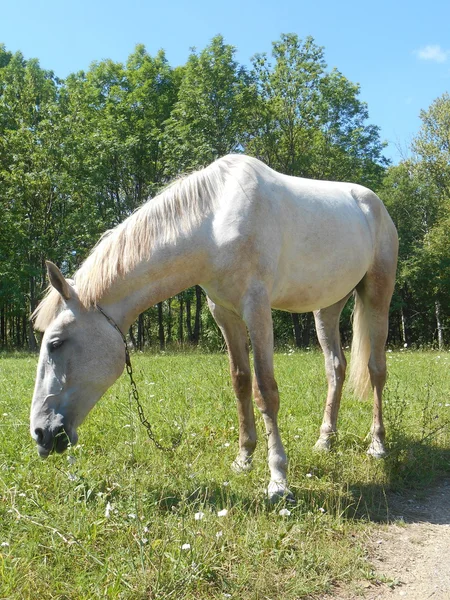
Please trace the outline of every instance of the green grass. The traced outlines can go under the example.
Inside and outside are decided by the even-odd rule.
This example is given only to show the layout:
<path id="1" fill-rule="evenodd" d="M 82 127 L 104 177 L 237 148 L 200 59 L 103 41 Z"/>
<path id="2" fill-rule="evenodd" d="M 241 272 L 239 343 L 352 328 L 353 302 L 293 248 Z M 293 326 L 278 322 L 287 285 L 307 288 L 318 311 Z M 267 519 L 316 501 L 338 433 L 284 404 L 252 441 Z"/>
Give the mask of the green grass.
<path id="1" fill-rule="evenodd" d="M 290 460 L 289 483 L 298 501 L 287 517 L 278 514 L 283 505 L 269 506 L 265 494 L 268 478 L 263 428 L 258 417 L 259 440 L 253 472 L 235 476 L 229 467 L 237 452 L 237 420 L 226 355 L 194 353 L 132 356 L 136 379 L 146 412 L 158 436 L 167 444 L 181 425 L 183 435 L 180 447 L 173 453 L 159 452 L 148 439 L 128 398 L 128 381 L 124 374 L 80 427 L 80 444 L 63 455 L 40 460 L 28 432 L 28 417 L 37 357 L 24 355 L 0 355 L 0 599 L 187 599 L 292 600 L 320 594 L 339 582 L 349 582 L 372 577 L 363 542 L 377 521 L 390 519 L 387 489 L 425 488 L 450 469 L 450 353 L 388 352 L 390 372 L 385 408 L 390 454 L 384 461 L 374 461 L 365 455 L 372 404 L 344 397 L 339 422 L 339 439 L 333 451 L 325 456 L 311 451 L 318 434 L 326 391 L 322 357 L 318 352 L 290 353 L 275 356 L 276 372 L 282 400 L 280 418 L 281 431 Z M 226 508 L 226 516 L 217 515 Z"/>

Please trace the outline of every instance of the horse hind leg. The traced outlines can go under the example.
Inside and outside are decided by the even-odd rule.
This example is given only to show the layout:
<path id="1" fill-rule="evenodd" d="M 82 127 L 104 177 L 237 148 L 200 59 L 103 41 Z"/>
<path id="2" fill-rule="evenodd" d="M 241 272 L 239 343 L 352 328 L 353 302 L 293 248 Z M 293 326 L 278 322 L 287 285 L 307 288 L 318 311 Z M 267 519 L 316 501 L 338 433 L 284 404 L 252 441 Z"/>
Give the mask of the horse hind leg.
<path id="1" fill-rule="evenodd" d="M 250 470 L 252 465 L 252 457 L 257 441 L 255 422 L 252 400 L 252 388 L 247 329 L 242 319 L 230 311 L 214 303 L 208 298 L 209 307 L 212 314 L 222 332 L 227 345 L 229 357 L 231 378 L 236 398 L 239 424 L 239 452 L 231 467 L 236 472 L 242 472 Z"/>
<path id="2" fill-rule="evenodd" d="M 337 421 L 346 369 L 346 360 L 342 348 L 340 339 L 339 324 L 340 315 L 350 295 L 331 306 L 314 312 L 317 334 L 325 359 L 325 367 L 328 384 L 328 390 L 323 419 L 318 440 L 315 445 L 315 449 L 321 451 L 328 451 L 337 434 Z"/>
<path id="3" fill-rule="evenodd" d="M 395 271 L 387 265 L 378 265 L 376 269 L 369 271 L 357 287 L 356 292 L 354 316 L 354 341 L 352 345 L 352 354 L 351 367 L 353 371 L 351 378 L 351 386 L 357 395 L 361 397 L 367 396 L 368 391 L 373 390 L 373 414 L 371 430 L 371 440 L 367 454 L 379 459 L 386 455 L 385 442 L 385 431 L 382 410 L 382 395 L 386 380 L 386 362 L 385 347 L 388 331 L 389 306 L 393 291 L 395 278 Z"/>

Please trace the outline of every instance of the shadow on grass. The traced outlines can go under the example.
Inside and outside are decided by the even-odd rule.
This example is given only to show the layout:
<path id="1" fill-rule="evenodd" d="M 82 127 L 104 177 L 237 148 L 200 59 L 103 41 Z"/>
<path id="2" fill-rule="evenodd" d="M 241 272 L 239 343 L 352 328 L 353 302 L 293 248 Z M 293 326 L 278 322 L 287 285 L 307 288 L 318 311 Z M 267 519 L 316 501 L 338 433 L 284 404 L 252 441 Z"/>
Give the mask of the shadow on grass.
<path id="1" fill-rule="evenodd" d="M 322 482 L 320 486 L 293 486 L 298 514 L 314 514 L 326 512 L 346 520 L 356 520 L 388 523 L 402 519 L 408 522 L 426 521 L 432 523 L 450 523 L 450 511 L 447 506 L 443 510 L 427 501 L 434 494 L 438 485 L 444 485 L 447 480 L 450 493 L 450 449 L 440 448 L 430 443 L 420 443 L 404 436 L 397 439 L 386 458 L 379 462 L 385 484 L 381 484 L 344 480 L 344 475 L 330 467 L 328 474 L 324 468 L 316 480 Z M 210 484 L 188 488 L 182 493 L 176 489 L 154 490 L 148 500 L 164 512 L 176 512 L 186 510 L 220 510 L 225 506 L 231 506 L 249 514 L 273 511 L 283 506 L 283 501 L 274 507 L 260 491 L 250 495 L 244 491 L 236 492 L 219 484 Z"/>
<path id="2" fill-rule="evenodd" d="M 342 508 L 346 518 L 388 523 L 399 520 L 409 522 L 450 523 L 450 495 L 443 511 L 435 498 L 437 493 L 442 494 L 450 483 L 450 449 L 438 447 L 432 443 L 419 442 L 404 436 L 400 436 L 380 464 L 384 472 L 385 485 L 369 484 L 355 481 L 348 484 L 348 500 Z"/>
<path id="3" fill-rule="evenodd" d="M 421 443 L 401 435 L 396 441 L 395 445 L 381 464 L 385 475 L 386 485 L 350 483 L 349 489 L 352 501 L 348 503 L 346 515 L 350 518 L 389 523 L 400 519 L 409 522 L 450 523 L 450 503 L 446 506 L 445 510 L 441 510 L 439 504 L 432 500 L 437 492 L 441 493 L 450 483 L 450 449 L 438 447 L 432 443 Z"/>

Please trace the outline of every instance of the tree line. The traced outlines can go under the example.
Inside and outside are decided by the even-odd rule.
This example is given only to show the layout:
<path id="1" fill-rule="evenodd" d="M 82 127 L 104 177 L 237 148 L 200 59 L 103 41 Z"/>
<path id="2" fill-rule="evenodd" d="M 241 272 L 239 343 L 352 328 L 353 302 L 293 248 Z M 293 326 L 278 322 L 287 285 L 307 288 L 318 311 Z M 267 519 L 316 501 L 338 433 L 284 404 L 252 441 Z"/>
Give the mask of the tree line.
<path id="1" fill-rule="evenodd" d="M 360 89 L 337 69 L 328 69 L 324 51 L 310 36 L 303 40 L 294 34 L 285 34 L 272 44 L 272 55 L 256 54 L 247 68 L 237 62 L 234 48 L 217 35 L 203 51 L 192 49 L 185 65 L 172 68 L 162 50 L 152 57 L 140 44 L 124 64 L 109 60 L 93 63 L 88 71 L 71 74 L 64 80 L 41 68 L 38 61 L 0 47 L 0 198 L 2 215 L 0 227 L 0 347 L 37 349 L 37 341 L 29 319 L 46 286 L 45 259 L 56 262 L 67 276 L 75 271 L 104 230 L 114 227 L 173 178 L 207 164 L 228 152 L 243 152 L 258 157 L 274 169 L 290 175 L 359 183 L 373 189 L 383 198 L 399 230 L 401 244 L 398 283 L 391 311 L 390 344 L 444 345 L 449 324 L 450 280 L 449 270 L 450 96 L 441 96 L 422 116 L 423 124 L 412 149 L 414 158 L 389 167 L 378 127 L 370 123 L 367 105 L 359 99 Z M 196 286 L 144 312 L 129 332 L 135 348 L 162 347 L 175 343 L 216 347 L 223 342 L 207 310 L 202 290 Z M 276 343 L 308 347 L 315 343 L 312 315 L 273 313 Z M 350 337 L 349 307 L 343 317 L 344 342 Z"/>

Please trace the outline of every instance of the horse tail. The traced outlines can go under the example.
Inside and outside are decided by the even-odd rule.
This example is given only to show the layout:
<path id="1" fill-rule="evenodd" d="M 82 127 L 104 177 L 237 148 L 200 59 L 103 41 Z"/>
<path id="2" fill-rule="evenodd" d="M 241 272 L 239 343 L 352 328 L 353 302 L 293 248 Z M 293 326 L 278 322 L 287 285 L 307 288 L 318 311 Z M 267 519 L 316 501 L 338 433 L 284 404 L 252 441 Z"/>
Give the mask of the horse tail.
<path id="1" fill-rule="evenodd" d="M 371 384 L 368 366 L 371 350 L 369 331 L 369 316 L 365 307 L 361 293 L 356 289 L 354 293 L 355 301 L 353 315 L 353 336 L 351 348 L 351 354 L 348 383 L 350 389 L 355 396 L 361 399 L 367 399 L 371 390 Z"/>

